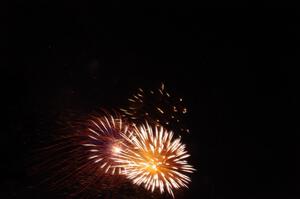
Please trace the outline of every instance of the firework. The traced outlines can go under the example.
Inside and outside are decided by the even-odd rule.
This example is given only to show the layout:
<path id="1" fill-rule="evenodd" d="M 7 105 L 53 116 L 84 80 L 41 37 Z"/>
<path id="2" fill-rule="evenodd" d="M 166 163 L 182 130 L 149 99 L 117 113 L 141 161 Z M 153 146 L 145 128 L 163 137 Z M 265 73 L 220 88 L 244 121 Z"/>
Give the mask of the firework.
<path id="1" fill-rule="evenodd" d="M 82 145 L 89 151 L 89 155 L 88 159 L 94 164 L 98 165 L 105 173 L 117 174 L 121 174 L 121 168 L 117 167 L 116 166 L 113 160 L 114 156 L 118 155 L 125 146 L 121 134 L 126 135 L 128 131 L 128 125 L 124 123 L 120 117 L 116 118 L 110 115 L 110 116 L 95 117 L 89 120 L 89 123 L 85 133 L 86 133 L 86 138 Z"/>
<path id="2" fill-rule="evenodd" d="M 184 187 L 187 187 L 190 181 L 188 174 L 194 171 L 193 167 L 189 165 L 186 159 L 190 156 L 185 149 L 185 145 L 181 143 L 181 138 L 173 138 L 174 134 L 172 130 L 185 132 L 189 132 L 188 128 L 183 127 L 181 120 L 187 111 L 182 99 L 171 96 L 165 87 L 162 83 L 159 89 L 147 90 L 139 89 L 129 100 L 129 107 L 121 109 L 121 114 L 105 112 L 100 113 L 72 121 L 68 120 L 68 123 L 64 124 L 67 132 L 60 134 L 54 142 L 43 150 L 46 161 L 42 162 L 38 167 L 45 168 L 50 177 L 45 180 L 52 182 L 54 186 L 47 186 L 56 189 L 69 189 L 71 193 L 69 197 L 88 198 L 95 198 L 95 196 L 100 194 L 104 195 L 109 194 L 115 190 L 125 187 L 131 182 L 139 186 L 128 186 L 146 193 L 140 186 L 158 194 L 165 192 L 174 197 L 174 190 Z"/>
<path id="3" fill-rule="evenodd" d="M 68 121 L 68 125 L 56 135 L 53 143 L 46 147 L 41 148 L 38 153 L 40 159 L 39 163 L 34 166 L 34 170 L 47 174 L 43 179 L 39 180 L 50 189 L 55 190 L 70 190 L 69 197 L 73 198 L 96 198 L 95 195 L 108 193 L 113 189 L 118 189 L 128 182 L 122 174 L 122 168 L 117 167 L 113 159 L 124 147 L 124 139 L 121 135 L 126 135 L 131 127 L 120 115 L 116 114 L 102 113 L 104 114 L 97 114 L 73 121 Z"/>
<path id="4" fill-rule="evenodd" d="M 189 129 L 186 128 L 181 121 L 184 117 L 187 112 L 187 109 L 184 104 L 182 98 L 175 97 L 168 92 L 163 83 L 158 89 L 144 90 L 140 88 L 128 99 L 128 107 L 120 109 L 123 114 L 127 117 L 131 119 L 135 123 L 139 123 L 145 120 L 153 124 L 158 123 L 164 126 L 169 129 L 179 131 L 185 132 L 189 132 Z"/>
<path id="5" fill-rule="evenodd" d="M 186 158 L 190 156 L 185 149 L 185 145 L 181 143 L 180 138 L 173 139 L 173 132 L 169 132 L 161 126 L 157 124 L 154 128 L 147 123 L 138 127 L 134 127 L 131 134 L 122 136 L 128 143 L 129 147 L 123 150 L 114 158 L 120 167 L 124 167 L 124 173 L 128 179 L 132 180 L 133 183 L 137 185 L 143 185 L 148 190 L 152 191 L 159 189 L 162 194 L 166 189 L 168 193 L 174 197 L 173 190 L 182 187 L 187 187 L 187 186 L 191 179 L 185 173 L 192 173 L 194 170 L 192 166 L 187 163 Z"/>

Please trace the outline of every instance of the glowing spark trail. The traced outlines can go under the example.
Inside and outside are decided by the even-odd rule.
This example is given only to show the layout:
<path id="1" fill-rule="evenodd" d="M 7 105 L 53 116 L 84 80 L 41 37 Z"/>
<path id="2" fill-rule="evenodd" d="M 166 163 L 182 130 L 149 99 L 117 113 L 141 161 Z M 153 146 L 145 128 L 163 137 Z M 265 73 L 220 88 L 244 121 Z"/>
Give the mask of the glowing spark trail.
<path id="1" fill-rule="evenodd" d="M 128 107 L 120 109 L 124 116 L 130 118 L 133 122 L 138 124 L 142 121 L 146 120 L 150 123 L 159 123 L 169 129 L 178 131 L 178 129 L 183 132 L 189 132 L 189 129 L 185 128 L 180 120 L 183 120 L 188 110 L 185 106 L 182 98 L 178 98 L 172 95 L 167 91 L 166 86 L 162 83 L 159 88 L 150 90 L 144 90 L 140 88 L 128 99 Z"/>

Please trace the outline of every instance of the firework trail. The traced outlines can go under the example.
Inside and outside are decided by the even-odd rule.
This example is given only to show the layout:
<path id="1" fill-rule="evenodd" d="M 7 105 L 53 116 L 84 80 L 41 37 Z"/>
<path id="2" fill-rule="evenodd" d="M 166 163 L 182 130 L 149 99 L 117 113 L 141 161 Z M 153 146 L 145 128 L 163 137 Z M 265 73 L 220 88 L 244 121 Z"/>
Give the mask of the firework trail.
<path id="1" fill-rule="evenodd" d="M 158 89 L 144 90 L 140 88 L 128 99 L 128 107 L 120 109 L 124 116 L 130 119 L 135 123 L 141 123 L 145 121 L 145 120 L 153 124 L 159 123 L 160 124 L 171 130 L 185 132 L 189 132 L 189 129 L 186 128 L 181 121 L 182 121 L 184 117 L 187 112 L 187 109 L 184 104 L 182 98 L 178 98 L 173 96 L 168 92 L 163 83 L 162 82 Z"/>
<path id="2" fill-rule="evenodd" d="M 124 139 L 128 142 L 128 147 L 120 152 L 117 157 L 113 158 L 118 162 L 120 167 L 124 167 L 124 173 L 135 185 L 143 185 L 147 190 L 151 190 L 152 192 L 158 188 L 162 194 L 165 190 L 174 197 L 173 190 L 182 187 L 186 187 L 190 180 L 186 173 L 191 173 L 195 170 L 185 159 L 190 156 L 185 149 L 185 145 L 180 142 L 180 138 L 173 139 L 173 132 L 168 131 L 159 125 L 154 127 L 147 124 L 142 125 L 133 129 L 131 134 L 123 135 Z"/>

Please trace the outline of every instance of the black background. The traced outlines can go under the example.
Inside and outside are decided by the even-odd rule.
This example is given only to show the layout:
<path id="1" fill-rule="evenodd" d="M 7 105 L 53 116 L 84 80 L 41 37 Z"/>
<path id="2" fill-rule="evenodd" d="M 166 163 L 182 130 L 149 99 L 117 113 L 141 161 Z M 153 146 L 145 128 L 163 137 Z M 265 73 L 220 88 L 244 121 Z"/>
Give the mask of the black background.
<path id="1" fill-rule="evenodd" d="M 235 9 L 217 10 L 209 7 L 246 7 L 247 3 L 227 3 L 203 1 L 198 5 L 174 3 L 175 7 L 171 4 L 144 5 L 123 3 L 116 1 L 104 5 L 72 1 L 54 4 L 49 1 L 30 3 L 24 1 L 16 4 L 9 18 L 8 67 L 4 78 L 7 82 L 4 97 L 5 125 L 9 127 L 1 132 L 2 140 L 1 182 L 2 198 L 54 198 L 48 191 L 35 189 L 27 172 L 27 163 L 30 159 L 29 152 L 39 140 L 41 135 L 40 127 L 57 120 L 57 115 L 71 110 L 88 112 L 100 107 L 117 107 L 125 102 L 127 97 L 137 88 L 156 86 L 162 81 L 177 94 L 185 99 L 189 112 L 186 122 L 191 131 L 190 135 L 184 137 L 191 155 L 191 161 L 198 171 L 192 177 L 192 184 L 179 198 L 298 198 L 300 186 L 299 181 L 299 93 L 297 68 L 299 64 L 299 24 L 297 20 L 299 13 L 295 11 L 269 13 L 243 9 Z"/>

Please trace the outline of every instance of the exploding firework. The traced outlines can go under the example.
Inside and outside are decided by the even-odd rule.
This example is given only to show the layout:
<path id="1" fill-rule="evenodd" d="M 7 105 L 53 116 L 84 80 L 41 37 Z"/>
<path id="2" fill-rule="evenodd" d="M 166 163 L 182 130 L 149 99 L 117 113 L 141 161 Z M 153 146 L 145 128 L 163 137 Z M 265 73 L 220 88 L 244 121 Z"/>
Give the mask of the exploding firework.
<path id="1" fill-rule="evenodd" d="M 97 165 L 106 173 L 116 174 L 121 174 L 121 168 L 116 166 L 113 160 L 114 156 L 118 155 L 125 146 L 121 134 L 127 135 L 129 126 L 123 122 L 121 118 L 115 118 L 112 116 L 103 116 L 101 117 L 95 117 L 89 120 L 89 124 L 87 128 L 86 135 L 86 139 L 82 145 L 86 147 L 90 154 L 88 158 L 92 163 Z"/>
<path id="2" fill-rule="evenodd" d="M 138 186 L 128 186 L 128 183 L 133 182 L 133 184 L 140 185 L 158 194 L 165 192 L 174 197 L 174 190 L 188 186 L 190 179 L 187 174 L 194 171 L 193 167 L 189 165 L 186 159 L 190 156 L 185 149 L 185 145 L 181 143 L 181 138 L 173 138 L 174 131 L 190 132 L 183 125 L 181 121 L 187 111 L 182 99 L 171 96 L 165 87 L 162 83 L 159 89 L 149 90 L 139 89 L 129 100 L 129 107 L 121 109 L 121 114 L 104 112 L 79 119 L 76 117 L 75 121 L 68 120 L 68 124 L 64 132 L 58 136 L 53 143 L 43 149 L 45 160 L 39 165 L 37 169 L 42 169 L 46 168 L 48 176 L 45 180 L 51 182 L 52 186 L 46 186 L 58 189 L 69 190 L 68 197 L 83 198 L 94 198 L 99 194 L 105 197 L 116 191 L 119 199 L 119 196 L 116 190 L 124 188 L 132 187 L 137 190 L 142 190 L 142 197 L 145 198 L 143 188 Z"/>
<path id="3" fill-rule="evenodd" d="M 182 100 L 184 99 L 173 96 L 168 92 L 163 82 L 160 87 L 161 88 L 149 90 L 144 90 L 140 88 L 128 99 L 128 107 L 120 109 L 124 115 L 129 118 L 136 123 L 144 122 L 146 119 L 148 122 L 153 124 L 158 123 L 164 126 L 169 129 L 179 131 L 185 132 L 189 132 L 189 129 L 186 128 L 181 121 L 184 117 L 187 112 L 187 109 Z"/>
<path id="4" fill-rule="evenodd" d="M 41 160 L 39 164 L 35 165 L 34 169 L 47 174 L 42 180 L 45 185 L 53 190 L 71 190 L 67 197 L 84 198 L 95 198 L 95 195 L 102 194 L 106 194 L 112 190 L 120 187 L 128 181 L 121 174 L 123 169 L 118 167 L 113 159 L 124 147 L 124 139 L 121 135 L 125 136 L 131 127 L 119 114 L 114 114 L 104 113 L 90 116 L 84 119 L 80 119 L 69 123 L 68 127 L 62 131 L 56 137 L 52 144 L 47 147 L 42 148 L 39 153 Z"/>
<path id="5" fill-rule="evenodd" d="M 190 156 L 185 149 L 185 145 L 180 142 L 180 138 L 173 139 L 173 132 L 169 132 L 161 126 L 157 124 L 154 128 L 147 123 L 138 127 L 135 126 L 130 134 L 123 137 L 128 143 L 128 147 L 121 151 L 115 159 L 119 166 L 125 168 L 123 173 L 136 185 L 143 185 L 147 190 L 151 190 L 152 192 L 158 188 L 162 194 L 165 190 L 174 197 L 173 190 L 182 187 L 186 187 L 190 180 L 186 173 L 192 173 L 194 170 L 192 166 L 187 163 L 186 158 Z"/>

